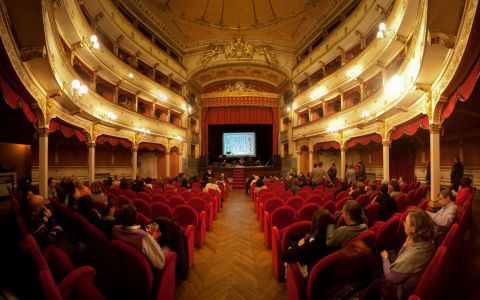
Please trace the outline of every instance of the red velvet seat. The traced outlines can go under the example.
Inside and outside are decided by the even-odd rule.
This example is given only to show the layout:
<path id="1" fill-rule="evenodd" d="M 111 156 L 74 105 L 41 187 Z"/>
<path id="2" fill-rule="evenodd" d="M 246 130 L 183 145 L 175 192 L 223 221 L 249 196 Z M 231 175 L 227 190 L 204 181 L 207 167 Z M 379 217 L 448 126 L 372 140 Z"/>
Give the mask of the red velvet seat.
<path id="1" fill-rule="evenodd" d="M 415 206 L 419 204 L 417 203 L 415 203 L 415 190 L 409 190 L 406 197 L 406 203 L 407 207 L 410 206 Z"/>
<path id="2" fill-rule="evenodd" d="M 352 197 L 348 196 L 346 197 L 345 197 L 341 199 L 335 203 L 336 211 L 341 211 L 343 209 L 343 205 L 344 205 L 346 201 L 351 200 L 351 198 Z"/>
<path id="3" fill-rule="evenodd" d="M 440 246 L 436 251 L 436 253 L 421 277 L 421 278 L 416 287 L 414 294 L 419 297 L 423 300 L 443 299 L 444 293 L 448 288 L 451 284 L 449 281 L 451 274 L 447 269 L 447 265 L 448 249 L 444 246 Z"/>
<path id="4" fill-rule="evenodd" d="M 417 208 L 425 210 L 429 207 L 428 206 L 429 200 L 428 199 L 424 199 L 422 200 L 421 200 L 417 207 Z"/>
<path id="5" fill-rule="evenodd" d="M 311 227 L 311 221 L 299 221 L 287 226 L 284 230 L 283 237 L 280 236 L 280 232 L 277 226 L 272 226 L 272 260 L 275 276 L 280 283 L 285 279 L 285 269 L 284 265 L 283 254 L 289 246 L 292 240 L 298 240 L 303 237 L 310 231 Z"/>
<path id="6" fill-rule="evenodd" d="M 174 219 L 183 229 L 187 229 L 188 225 L 193 225 L 195 230 L 194 239 L 199 247 L 203 246 L 205 238 L 206 228 L 206 213 L 204 212 L 198 214 L 191 206 L 187 205 L 179 205 L 175 207 L 173 213 Z"/>
<path id="7" fill-rule="evenodd" d="M 207 229 L 209 229 L 213 227 L 213 213 L 214 215 L 213 208 L 213 203 L 207 203 L 203 198 L 199 197 L 192 197 L 189 202 L 190 206 L 192 206 L 199 214 L 203 211 L 207 212 L 206 213 L 206 215 L 207 225 L 206 223 Z"/>
<path id="8" fill-rule="evenodd" d="M 324 197 L 318 194 L 315 194 L 311 193 L 306 200 L 305 203 L 315 203 L 320 205 L 321 206 L 325 202 L 323 198 Z"/>
<path id="9" fill-rule="evenodd" d="M 331 201 L 327 201 L 320 207 L 325 209 L 327 210 L 333 215 L 335 215 L 336 211 L 336 207 L 334 203 Z"/>
<path id="10" fill-rule="evenodd" d="M 350 247 L 355 243 L 359 242 L 359 241 L 364 243 L 372 252 L 372 254 L 375 249 L 375 232 L 374 232 L 370 230 L 366 230 L 353 238 L 344 246 L 346 247 Z"/>
<path id="11" fill-rule="evenodd" d="M 266 211 L 264 220 L 265 224 L 264 229 L 264 237 L 266 245 L 270 250 L 271 246 L 271 227 L 276 226 L 280 232 L 280 238 L 283 234 L 283 229 L 296 221 L 296 211 L 291 207 L 287 206 L 283 206 L 274 210 L 271 214 L 271 217 Z"/>
<path id="12" fill-rule="evenodd" d="M 75 269 L 72 262 L 66 253 L 62 249 L 52 245 L 43 250 L 43 255 L 56 282 L 58 283 Z"/>
<path id="13" fill-rule="evenodd" d="M 127 196 L 123 195 L 119 195 L 117 198 L 117 202 L 116 200 L 115 205 L 116 206 L 120 208 L 123 206 L 123 205 L 132 203 L 132 202 Z"/>
<path id="14" fill-rule="evenodd" d="M 277 196 L 285 202 L 291 197 L 294 195 L 289 191 L 283 191 L 281 192 L 277 195 Z"/>
<path id="15" fill-rule="evenodd" d="M 379 191 L 374 191 L 369 194 L 369 198 L 370 202 L 374 200 L 380 193 Z"/>
<path id="16" fill-rule="evenodd" d="M 335 202 L 337 202 L 342 199 L 346 197 L 349 197 L 349 195 L 347 191 L 342 191 L 338 193 L 335 198 Z"/>
<path id="17" fill-rule="evenodd" d="M 305 190 L 302 188 L 303 189 L 299 191 L 295 196 L 301 197 L 304 201 L 307 199 L 310 194 L 311 190 Z"/>
<path id="18" fill-rule="evenodd" d="M 112 243 L 113 251 L 116 261 L 122 261 L 116 267 L 116 278 L 117 282 L 116 289 L 116 298 L 125 299 L 175 299 L 175 266 L 176 254 L 171 251 L 165 256 L 165 267 L 161 270 L 153 270 L 145 256 L 136 249 L 125 243 L 115 239 Z"/>
<path id="19" fill-rule="evenodd" d="M 152 218 L 152 214 L 151 209 L 149 202 L 139 198 L 136 198 L 132 203 L 136 208 L 138 212 L 151 219 Z"/>
<path id="20" fill-rule="evenodd" d="M 116 196 L 124 195 L 124 191 L 119 187 L 117 186 L 113 186 L 109 188 L 108 192 L 110 192 Z"/>
<path id="21" fill-rule="evenodd" d="M 297 214 L 297 220 L 300 221 L 311 221 L 313 216 L 318 210 L 320 207 L 321 206 L 316 203 L 311 203 L 303 205 L 298 211 Z"/>
<path id="22" fill-rule="evenodd" d="M 285 206 L 289 206 L 296 210 L 297 212 L 304 204 L 305 203 L 303 198 L 299 196 L 294 196 L 287 200 L 287 201 L 285 204 Z"/>
<path id="23" fill-rule="evenodd" d="M 364 210 L 365 213 L 368 219 L 368 227 L 372 227 L 378 220 L 380 209 L 380 204 L 377 202 L 373 202 L 365 207 Z"/>
<path id="24" fill-rule="evenodd" d="M 168 199 L 169 199 L 174 196 L 180 196 L 180 194 L 176 191 L 172 189 L 165 191 L 164 196 Z"/>
<path id="25" fill-rule="evenodd" d="M 191 191 L 187 190 L 188 191 L 185 191 L 181 193 L 181 197 L 186 201 L 190 201 L 191 198 L 195 196 Z"/>
<path id="26" fill-rule="evenodd" d="M 269 216 L 276 208 L 281 207 L 284 205 L 282 200 L 280 198 L 274 197 L 267 200 L 264 205 L 260 204 L 259 212 L 264 216 L 266 212 Z M 260 228 L 263 232 L 264 226 L 265 218 L 260 218 Z"/>
<path id="27" fill-rule="evenodd" d="M 257 196 L 254 201 L 255 209 L 255 210 L 257 214 L 257 219 L 260 221 L 263 216 L 262 206 L 264 205 L 266 201 L 272 198 L 276 197 L 274 193 L 270 191 L 266 190 L 261 190 L 263 191 L 267 191 Z"/>
<path id="28" fill-rule="evenodd" d="M 137 212 L 138 225 L 142 226 L 140 227 L 144 229 L 145 229 L 147 225 L 151 222 L 151 218 L 148 217 L 139 212 Z"/>
<path id="29" fill-rule="evenodd" d="M 167 204 L 168 202 L 167 198 L 164 197 L 163 194 L 153 194 L 152 197 L 152 204 L 156 202 L 159 202 Z"/>
<path id="30" fill-rule="evenodd" d="M 397 207 L 397 211 L 401 213 L 403 213 L 406 209 L 408 207 L 407 196 L 406 194 L 401 194 L 395 199 L 396 201 Z"/>
<path id="31" fill-rule="evenodd" d="M 201 192 L 196 196 L 203 198 L 207 203 L 212 204 L 213 210 L 213 219 L 216 219 L 218 215 L 220 203 L 217 202 L 212 195 L 206 192 Z"/>
<path id="32" fill-rule="evenodd" d="M 201 186 L 199 187 L 195 187 L 193 185 L 190 191 L 195 195 L 197 195 L 202 192 Z"/>
<path id="33" fill-rule="evenodd" d="M 363 207 L 365 207 L 370 204 L 370 202 L 369 195 L 365 194 L 360 194 L 362 195 L 357 196 L 355 200 L 358 203 Z"/>
<path id="34" fill-rule="evenodd" d="M 136 193 L 133 191 L 129 189 L 128 189 L 124 190 L 125 197 L 126 196 L 132 201 L 136 199 L 137 198 L 138 198 Z"/>
<path id="35" fill-rule="evenodd" d="M 397 214 L 388 219 L 376 232 L 375 242 L 376 246 L 379 251 L 387 250 L 391 250 L 398 251 L 400 246 L 403 241 L 399 241 L 397 238 L 397 231 L 400 224 L 400 219 Z"/>
<path id="36" fill-rule="evenodd" d="M 152 215 L 152 219 L 154 219 L 158 217 L 165 217 L 171 219 L 173 218 L 173 214 L 172 210 L 167 204 L 160 202 L 153 202 L 151 206 Z"/>
<path id="37" fill-rule="evenodd" d="M 187 203 L 182 197 L 175 195 L 168 198 L 168 205 L 173 209 L 175 209 L 176 206 L 181 205 L 186 205 Z"/>

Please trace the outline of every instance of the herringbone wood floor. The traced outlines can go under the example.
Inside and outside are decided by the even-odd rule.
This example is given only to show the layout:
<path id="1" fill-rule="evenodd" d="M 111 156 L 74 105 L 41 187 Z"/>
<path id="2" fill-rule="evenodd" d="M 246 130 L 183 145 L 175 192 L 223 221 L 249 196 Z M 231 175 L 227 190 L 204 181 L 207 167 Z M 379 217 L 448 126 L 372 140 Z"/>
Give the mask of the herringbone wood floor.
<path id="1" fill-rule="evenodd" d="M 267 249 L 264 243 L 263 234 L 260 229 L 254 213 L 253 202 L 246 198 L 244 190 L 232 190 L 211 230 L 207 232 L 205 244 L 201 249 L 196 249 L 195 256 L 195 264 L 190 272 L 187 280 L 179 284 L 177 288 L 177 299 L 271 299 L 287 299 L 286 283 L 281 284 L 276 281 L 273 271 L 271 251 Z"/>

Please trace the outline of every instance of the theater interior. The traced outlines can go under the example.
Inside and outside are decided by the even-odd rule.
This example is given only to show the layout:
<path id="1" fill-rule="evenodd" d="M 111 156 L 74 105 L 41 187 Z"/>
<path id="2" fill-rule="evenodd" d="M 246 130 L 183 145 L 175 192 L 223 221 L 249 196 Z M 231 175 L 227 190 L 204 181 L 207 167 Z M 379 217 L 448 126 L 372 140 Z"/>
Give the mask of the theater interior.
<path id="1" fill-rule="evenodd" d="M 390 299 L 378 285 L 387 283 L 396 292 L 392 299 L 480 299 L 480 196 L 475 189 L 480 186 L 480 83 L 480 9 L 478 0 L 239 0 L 235 1 L 215 0 L 0 0 L 0 299 L 382 299 Z M 419 244 L 420 225 L 413 216 L 418 210 L 433 226 L 435 248 L 422 266 L 410 272 L 394 271 L 409 248 Z M 314 242 L 315 217 L 319 211 L 326 211 L 333 220 L 322 228 L 322 256 L 310 264 L 287 260 L 289 251 Z M 334 250 L 329 245 L 329 229 L 356 226 L 347 203 L 360 206 L 366 230 Z M 114 230 L 139 224 L 137 247 L 117 237 Z M 379 218 L 383 205 L 376 197 L 390 195 L 396 210 L 386 219 Z M 155 267 L 145 247 L 146 239 L 162 252 L 162 268 Z M 458 212 L 444 224 L 436 220 L 449 206 L 444 198 L 451 198 Z M 136 224 L 125 225 L 127 207 L 135 209 Z M 383 250 L 394 252 L 397 260 L 387 267 Z M 390 279 L 393 273 L 408 276 L 396 281 Z M 352 197 L 358 189 L 370 196 Z M 44 229 L 49 241 L 38 238 Z M 94 211 L 99 223 L 89 218 Z"/>

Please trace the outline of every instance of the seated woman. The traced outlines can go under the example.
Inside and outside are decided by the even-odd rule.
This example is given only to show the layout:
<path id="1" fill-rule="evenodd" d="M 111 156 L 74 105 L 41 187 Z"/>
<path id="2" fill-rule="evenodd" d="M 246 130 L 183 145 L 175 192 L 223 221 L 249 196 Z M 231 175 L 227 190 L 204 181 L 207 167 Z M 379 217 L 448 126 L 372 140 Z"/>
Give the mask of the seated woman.
<path id="1" fill-rule="evenodd" d="M 289 263 L 293 262 L 297 262 L 301 265 L 302 274 L 305 278 L 313 266 L 322 258 L 329 253 L 329 251 L 326 246 L 326 229 L 328 224 L 333 224 L 335 220 L 328 210 L 320 209 L 313 215 L 311 230 L 308 234 L 297 243 L 293 243 L 293 245 L 288 248 L 283 257 L 285 262 Z"/>
<path id="2" fill-rule="evenodd" d="M 254 190 L 254 193 L 255 197 L 257 196 L 259 191 L 263 189 L 267 189 L 267 187 L 264 183 L 264 180 L 262 179 L 258 179 L 256 182 L 256 186 Z"/>
<path id="3" fill-rule="evenodd" d="M 388 190 L 388 185 L 385 183 L 381 185 L 381 193 L 375 197 L 373 201 L 371 202 L 378 202 L 380 205 L 380 209 L 378 219 L 380 221 L 385 221 L 389 219 L 389 218 L 393 216 L 393 214 L 397 212 L 397 205 L 395 200 L 389 195 Z"/>
<path id="4" fill-rule="evenodd" d="M 456 196 L 455 197 L 455 203 L 460 206 L 462 206 L 472 192 L 473 191 L 472 186 L 472 182 L 471 178 L 467 177 L 462 177 L 460 180 L 460 187 Z"/>
<path id="5" fill-rule="evenodd" d="M 91 197 L 93 200 L 102 202 L 107 203 L 107 197 L 102 191 L 99 183 L 94 181 L 95 182 L 90 183 Z"/>
<path id="6" fill-rule="evenodd" d="M 399 299 L 405 299 L 414 292 L 416 286 L 422 274 L 435 252 L 434 239 L 434 228 L 433 223 L 429 215 L 424 211 L 420 209 L 413 209 L 408 214 L 404 222 L 404 229 L 407 237 L 405 242 L 400 250 L 396 259 L 391 264 L 388 251 L 382 251 L 381 255 L 383 262 L 383 270 L 388 288 L 382 288 L 382 294 L 390 292 L 390 297 L 387 295 L 381 295 L 385 298 L 390 299 L 393 294 Z"/>
<path id="7" fill-rule="evenodd" d="M 364 183 L 360 181 L 357 181 L 356 185 L 355 185 L 353 190 L 351 191 L 350 195 L 354 200 L 359 196 L 366 193 Z"/>

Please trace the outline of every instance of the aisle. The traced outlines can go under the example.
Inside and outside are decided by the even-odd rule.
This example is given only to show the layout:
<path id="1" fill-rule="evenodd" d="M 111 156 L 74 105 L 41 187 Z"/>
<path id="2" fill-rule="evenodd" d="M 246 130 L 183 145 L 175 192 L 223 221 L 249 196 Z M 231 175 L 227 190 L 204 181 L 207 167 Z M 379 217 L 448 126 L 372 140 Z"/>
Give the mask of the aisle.
<path id="1" fill-rule="evenodd" d="M 244 190 L 232 190 L 227 201 L 221 211 L 218 218 L 214 223 L 213 229 L 207 233 L 205 244 L 201 249 L 196 249 L 195 258 L 195 264 L 189 274 L 188 279 L 177 287 L 177 299 L 287 299 L 286 284 L 280 284 L 275 280 L 273 271 L 271 253 L 264 245 L 263 234 L 259 229 L 259 224 L 255 217 L 252 201 L 246 199 Z"/>

